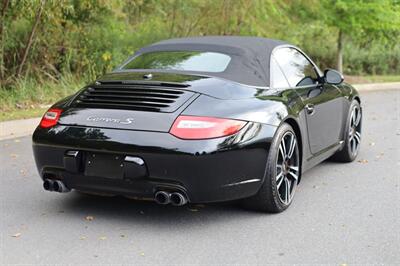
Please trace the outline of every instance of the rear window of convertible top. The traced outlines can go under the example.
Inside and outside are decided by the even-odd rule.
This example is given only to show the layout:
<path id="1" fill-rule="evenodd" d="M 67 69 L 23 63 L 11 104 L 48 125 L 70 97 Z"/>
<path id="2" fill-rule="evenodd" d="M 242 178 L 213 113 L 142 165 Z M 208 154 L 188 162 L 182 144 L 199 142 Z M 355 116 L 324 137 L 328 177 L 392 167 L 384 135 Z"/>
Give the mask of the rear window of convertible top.
<path id="1" fill-rule="evenodd" d="M 149 69 L 172 70 L 187 71 L 210 72 L 223 72 L 227 67 L 231 59 L 229 55 L 213 52 L 191 51 L 158 51 L 154 52 L 150 52 L 141 54 L 135 57 L 121 68 L 124 69 Z"/>

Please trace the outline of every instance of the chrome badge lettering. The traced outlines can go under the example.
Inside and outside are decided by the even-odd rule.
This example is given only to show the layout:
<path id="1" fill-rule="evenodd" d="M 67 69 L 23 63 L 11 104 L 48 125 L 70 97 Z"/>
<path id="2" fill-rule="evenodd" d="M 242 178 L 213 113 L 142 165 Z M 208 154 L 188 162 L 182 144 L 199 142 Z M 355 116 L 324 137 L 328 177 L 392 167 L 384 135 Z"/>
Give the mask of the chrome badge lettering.
<path id="1" fill-rule="evenodd" d="M 115 118 L 99 117 L 90 116 L 85 120 L 92 122 L 98 122 L 113 123 L 117 123 L 126 125 L 129 124 L 133 123 L 134 119 L 133 118 L 119 119 Z"/>

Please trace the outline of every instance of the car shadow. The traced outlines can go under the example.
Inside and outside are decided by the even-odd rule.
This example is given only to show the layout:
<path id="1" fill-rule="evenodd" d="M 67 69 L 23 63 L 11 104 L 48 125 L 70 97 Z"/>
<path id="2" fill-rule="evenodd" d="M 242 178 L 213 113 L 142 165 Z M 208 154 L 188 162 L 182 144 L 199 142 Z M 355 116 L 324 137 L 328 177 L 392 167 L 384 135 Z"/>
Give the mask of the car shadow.
<path id="1" fill-rule="evenodd" d="M 129 223 L 144 223 L 148 225 L 159 226 L 170 226 L 177 223 L 181 226 L 191 226 L 199 223 L 210 223 L 223 222 L 228 220 L 245 218 L 246 219 L 258 218 L 262 215 L 273 216 L 277 214 L 270 214 L 246 209 L 237 201 L 219 203 L 201 204 L 188 204 L 184 206 L 178 207 L 170 205 L 160 205 L 152 201 L 144 201 L 131 199 L 123 197 L 108 197 L 82 194 L 74 191 L 62 197 L 59 207 L 71 215 L 75 215 L 82 218 L 88 215 L 98 216 L 104 219 L 117 220 L 122 222 L 126 221 Z M 299 188 L 301 193 L 307 192 L 301 188 L 309 188 L 321 181 L 321 177 L 317 173 L 324 169 L 328 170 L 342 164 L 327 160 L 306 172 L 302 178 Z M 293 206 L 287 210 L 280 215 L 286 215 L 293 210 Z"/>
<path id="2" fill-rule="evenodd" d="M 260 215 L 273 216 L 278 214 L 270 214 L 246 209 L 237 201 L 219 203 L 199 204 L 188 204 L 184 206 L 178 207 L 170 205 L 160 205 L 152 201 L 148 201 L 136 200 L 123 197 L 108 197 L 84 194 L 72 191 L 63 197 L 60 207 L 67 213 L 81 217 L 88 215 L 98 216 L 107 219 L 126 221 L 130 223 L 144 223 L 155 226 L 170 226 L 177 223 L 181 226 L 191 226 L 199 223 L 210 223 L 223 222 L 228 220 L 245 218 L 246 219 L 259 218 Z M 334 167 L 340 163 L 330 161 L 326 161 L 308 171 L 303 176 L 299 187 L 302 191 L 302 184 L 308 188 L 321 179 L 315 175 L 315 171 L 320 171 L 321 169 Z M 280 215 L 286 215 L 291 212 L 294 206 L 291 207 Z"/>
<path id="3" fill-rule="evenodd" d="M 177 207 L 170 205 L 160 205 L 152 201 L 143 201 L 119 197 L 106 197 L 91 195 L 87 195 L 75 192 L 72 192 L 64 198 L 59 206 L 63 212 L 82 218 L 88 216 L 99 217 L 103 220 L 117 220 L 122 223 L 132 224 L 136 223 L 150 225 L 156 227 L 165 227 L 172 228 L 179 224 L 179 228 L 197 226 L 201 223 L 202 224 L 222 222 L 229 220 L 240 218 L 256 218 L 260 215 L 270 215 L 265 213 L 256 212 L 244 209 L 238 202 L 230 202 L 206 204 L 188 204 L 184 206 Z"/>

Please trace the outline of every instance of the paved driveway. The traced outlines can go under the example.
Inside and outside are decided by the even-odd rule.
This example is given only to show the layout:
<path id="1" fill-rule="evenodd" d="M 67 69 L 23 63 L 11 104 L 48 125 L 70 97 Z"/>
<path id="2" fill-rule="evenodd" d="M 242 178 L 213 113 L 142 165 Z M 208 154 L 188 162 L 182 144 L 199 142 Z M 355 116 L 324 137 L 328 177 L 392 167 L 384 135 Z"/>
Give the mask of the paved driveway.
<path id="1" fill-rule="evenodd" d="M 400 139 L 399 90 L 379 92 L 367 92 L 362 95 L 364 110 L 364 123 L 363 142 L 360 154 L 356 162 L 349 164 L 326 162 L 307 172 L 303 178 L 293 204 L 286 212 L 276 215 L 249 212 L 231 204 L 215 204 L 203 206 L 167 207 L 148 202 L 141 202 L 120 198 L 107 198 L 84 196 L 75 193 L 63 194 L 44 192 L 32 158 L 30 137 L 0 141 L 1 252 L 0 263 L 5 264 L 112 264 L 201 264 L 206 265 L 288 263 L 361 263 L 387 263 L 400 264 L 400 203 L 399 199 Z"/>

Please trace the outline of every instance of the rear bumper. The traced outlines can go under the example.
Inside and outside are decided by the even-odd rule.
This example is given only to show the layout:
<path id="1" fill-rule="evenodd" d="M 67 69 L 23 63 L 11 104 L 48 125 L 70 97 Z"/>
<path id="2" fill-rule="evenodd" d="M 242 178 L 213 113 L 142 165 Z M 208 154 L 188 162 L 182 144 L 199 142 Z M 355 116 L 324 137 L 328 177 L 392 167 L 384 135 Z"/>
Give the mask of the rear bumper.
<path id="1" fill-rule="evenodd" d="M 181 140 L 167 133 L 123 130 L 119 129 L 95 128 L 58 125 L 50 129 L 37 128 L 33 136 L 33 150 L 37 168 L 42 179 L 48 176 L 64 181 L 68 188 L 86 191 L 144 198 L 153 198 L 156 191 L 161 190 L 180 190 L 186 194 L 190 202 L 194 203 L 223 201 L 244 198 L 255 194 L 260 187 L 263 180 L 267 155 L 276 127 L 254 123 L 250 123 L 237 134 L 228 137 L 208 140 Z M 132 179 L 116 179 L 84 175 L 82 168 L 71 172 L 65 160 L 66 153 L 71 150 L 78 151 L 85 155 L 91 152 L 100 153 L 106 153 L 121 156 L 133 156 L 141 158 L 145 162 L 146 172 L 145 176 Z M 81 160 L 86 160 L 84 155 Z"/>

